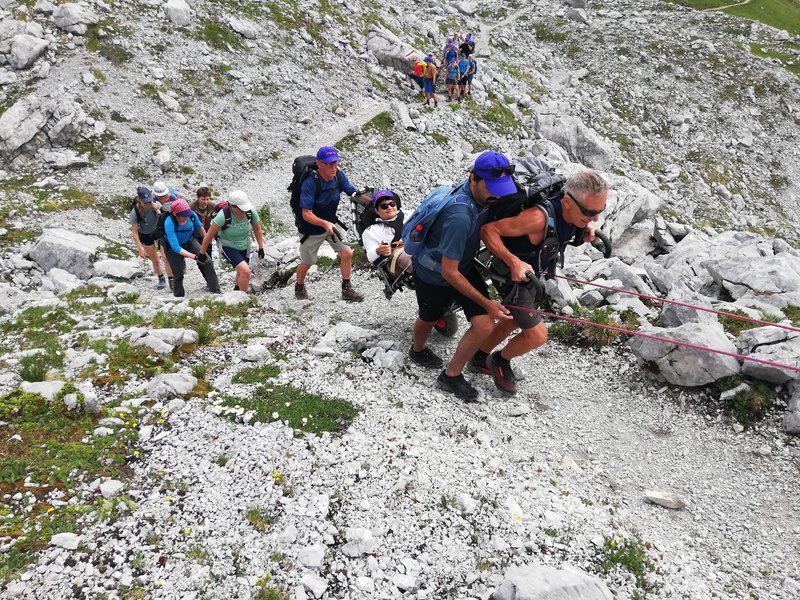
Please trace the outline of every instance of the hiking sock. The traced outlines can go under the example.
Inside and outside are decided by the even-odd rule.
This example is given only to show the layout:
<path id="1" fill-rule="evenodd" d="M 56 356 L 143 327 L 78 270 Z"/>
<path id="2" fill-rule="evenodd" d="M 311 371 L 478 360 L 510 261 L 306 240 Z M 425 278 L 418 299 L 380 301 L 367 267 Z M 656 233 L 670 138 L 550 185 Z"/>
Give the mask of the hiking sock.
<path id="1" fill-rule="evenodd" d="M 473 355 L 473 360 L 477 363 L 485 364 L 489 354 L 480 350 L 479 350 Z"/>
<path id="2" fill-rule="evenodd" d="M 498 351 L 493 354 L 493 360 L 497 365 L 501 367 L 506 368 L 510 367 L 510 360 L 506 359 L 502 356 L 502 351 Z"/>
<path id="3" fill-rule="evenodd" d="M 239 284 L 235 284 L 233 289 L 235 290 L 233 291 L 239 291 L 240 289 L 238 285 Z"/>
<path id="4" fill-rule="evenodd" d="M 350 287 L 350 279 L 344 279 L 343 277 L 342 282 L 342 288 L 345 289 L 349 287 Z"/>

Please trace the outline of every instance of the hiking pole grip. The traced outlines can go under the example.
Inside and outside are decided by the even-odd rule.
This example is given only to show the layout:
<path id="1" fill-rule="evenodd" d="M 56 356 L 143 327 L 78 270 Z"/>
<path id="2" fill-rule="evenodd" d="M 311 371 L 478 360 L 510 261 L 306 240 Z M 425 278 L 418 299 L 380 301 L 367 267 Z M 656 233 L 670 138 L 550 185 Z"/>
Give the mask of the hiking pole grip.
<path id="1" fill-rule="evenodd" d="M 612 248 L 610 240 L 608 236 L 604 233 L 600 231 L 595 231 L 596 239 L 590 243 L 592 246 L 603 253 L 603 257 L 607 258 L 611 257 L 612 252 Z"/>

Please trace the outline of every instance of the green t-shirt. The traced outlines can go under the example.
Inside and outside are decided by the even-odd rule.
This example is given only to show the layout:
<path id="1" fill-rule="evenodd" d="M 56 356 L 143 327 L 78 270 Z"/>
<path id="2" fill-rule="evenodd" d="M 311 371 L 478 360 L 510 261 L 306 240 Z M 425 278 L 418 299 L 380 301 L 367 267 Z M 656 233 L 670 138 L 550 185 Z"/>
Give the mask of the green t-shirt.
<path id="1" fill-rule="evenodd" d="M 232 209 L 231 212 L 231 223 L 226 229 L 222 230 L 225 222 L 225 214 L 222 210 L 214 217 L 213 222 L 221 228 L 218 237 L 221 244 L 235 249 L 240 251 L 245 252 L 249 249 L 249 239 L 252 229 L 252 225 L 248 221 L 247 216 L 243 215 L 241 220 L 237 219 Z M 251 211 L 252 217 L 252 224 L 256 224 L 260 222 L 260 218 L 257 210 Z"/>

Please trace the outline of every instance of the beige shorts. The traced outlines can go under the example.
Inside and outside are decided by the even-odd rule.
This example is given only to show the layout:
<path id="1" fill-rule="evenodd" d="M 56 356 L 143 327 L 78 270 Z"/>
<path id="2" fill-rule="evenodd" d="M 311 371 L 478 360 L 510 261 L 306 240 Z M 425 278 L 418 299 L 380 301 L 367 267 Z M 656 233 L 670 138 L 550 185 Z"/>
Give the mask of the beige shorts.
<path id="1" fill-rule="evenodd" d="M 317 235 L 310 235 L 300 246 L 300 258 L 301 262 L 308 265 L 316 265 L 319 249 L 326 240 L 336 253 L 349 248 L 349 246 L 341 242 L 336 238 L 325 233 Z"/>

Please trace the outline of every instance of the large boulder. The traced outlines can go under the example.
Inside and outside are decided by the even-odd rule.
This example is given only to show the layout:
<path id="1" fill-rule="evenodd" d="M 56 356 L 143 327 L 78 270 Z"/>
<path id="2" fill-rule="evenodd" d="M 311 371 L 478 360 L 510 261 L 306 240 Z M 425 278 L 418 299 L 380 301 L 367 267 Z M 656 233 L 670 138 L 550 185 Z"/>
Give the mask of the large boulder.
<path id="1" fill-rule="evenodd" d="M 765 257 L 760 256 L 752 257 L 733 256 L 721 259 L 705 261 L 703 265 L 711 275 L 716 283 L 726 290 L 735 299 L 742 297 L 750 290 L 757 295 L 767 295 L 800 291 L 800 259 L 788 253 L 783 253 L 778 255 Z"/>
<path id="2" fill-rule="evenodd" d="M 94 255 L 106 245 L 105 241 L 98 237 L 76 233 L 62 229 L 48 229 L 38 238 L 28 253 L 28 257 L 35 262 L 46 272 L 54 268 L 59 268 L 69 272 L 82 279 L 88 279 L 94 275 L 93 262 Z"/>
<path id="3" fill-rule="evenodd" d="M 31 67 L 35 62 L 46 50 L 49 45 L 49 41 L 26 34 L 18 34 L 12 38 L 10 48 L 9 59 L 9 63 L 12 68 L 16 70 L 22 70 Z"/>
<path id="4" fill-rule="evenodd" d="M 800 380 L 800 372 L 779 367 L 777 363 L 796 367 L 800 366 L 798 360 L 800 353 L 800 336 L 796 336 L 783 342 L 774 344 L 767 344 L 758 346 L 747 356 L 776 364 L 763 364 L 747 360 L 742 367 L 743 374 L 775 384 L 783 384 L 791 380 Z"/>
<path id="5" fill-rule="evenodd" d="M 28 293 L 7 283 L 0 282 L 0 314 L 14 311 L 24 302 L 28 301 L 31 297 Z"/>
<path id="6" fill-rule="evenodd" d="M 96 274 L 102 276 L 126 279 L 131 279 L 143 276 L 143 272 L 138 263 L 130 261 L 126 261 L 115 259 L 105 259 L 94 263 L 94 267 Z"/>
<path id="7" fill-rule="evenodd" d="M 622 237 L 622 233 L 637 223 L 649 221 L 663 205 L 663 200 L 642 186 L 623 176 L 606 173 L 604 175 L 609 184 L 609 191 L 604 220 L 602 224 L 602 229 L 610 238 L 614 242 Z M 648 224 L 648 229 L 652 231 L 652 225 Z"/>
<path id="8" fill-rule="evenodd" d="M 795 384 L 793 393 L 788 404 L 784 417 L 784 428 L 787 433 L 796 435 L 800 435 L 800 385 Z"/>
<path id="9" fill-rule="evenodd" d="M 23 152 L 34 154 L 39 148 L 60 147 L 67 147 L 78 140 L 87 116 L 80 104 L 69 99 L 61 98 L 56 99 L 30 95 L 18 101 L 0 116 L 0 157 L 10 162 Z"/>
<path id="10" fill-rule="evenodd" d="M 150 383 L 147 389 L 149 394 L 153 399 L 162 400 L 187 395 L 194 387 L 197 383 L 197 379 L 191 375 L 183 373 L 168 373 L 157 375 Z"/>
<path id="11" fill-rule="evenodd" d="M 492 596 L 493 600 L 612 600 L 613 596 L 603 581 L 571 565 L 565 565 L 560 569 L 545 565 L 526 565 L 524 566 L 513 566 L 506 571 L 504 580 Z"/>
<path id="12" fill-rule="evenodd" d="M 578 118 L 553 112 L 553 113 L 541 111 L 536 114 L 536 129 L 545 137 L 566 149 L 574 160 L 591 168 L 607 171 L 615 164 L 615 151 L 609 142 L 600 136 L 592 129 L 588 127 Z"/>
<path id="13" fill-rule="evenodd" d="M 741 369 L 739 362 L 733 357 L 641 337 L 636 335 L 627 343 L 639 359 L 654 364 L 669 383 L 688 387 L 701 386 L 739 373 Z M 736 348 L 726 335 L 720 323 L 701 323 L 691 322 L 675 328 L 647 328 L 639 330 L 644 333 L 724 351 L 736 354 Z"/>
<path id="14" fill-rule="evenodd" d="M 168 0 L 164 6 L 164 12 L 166 17 L 170 22 L 179 27 L 188 26 L 191 22 L 191 12 L 189 4 L 184 0 Z"/>
<path id="15" fill-rule="evenodd" d="M 82 3 L 66 3 L 58 6 L 53 13 L 53 19 L 57 27 L 67 32 L 79 35 L 85 35 L 89 25 L 98 23 L 99 19 L 95 12 L 86 5 Z"/>
<path id="16" fill-rule="evenodd" d="M 417 57 L 421 58 L 426 55 L 400 39 L 390 31 L 372 26 L 368 32 L 366 43 L 367 49 L 381 65 L 399 70 L 404 74 L 410 69 L 413 60 Z"/>
<path id="17" fill-rule="evenodd" d="M 40 39 L 44 39 L 44 30 L 41 25 L 32 20 L 28 21 L 23 21 L 11 19 L 0 20 L 0 54 L 9 54 L 11 50 L 11 45 L 13 40 L 16 35 L 23 34 L 29 35 Z"/>
<path id="18" fill-rule="evenodd" d="M 256 39 L 259 34 L 259 28 L 255 23 L 247 19 L 231 17 L 228 21 L 228 23 L 232 30 L 247 39 Z"/>
<path id="19" fill-rule="evenodd" d="M 144 345 L 149 347 L 154 351 L 161 354 L 167 354 L 184 345 L 197 343 L 198 335 L 194 330 L 179 328 L 169 328 L 157 329 L 137 328 L 132 330 L 130 338 L 133 345 Z"/>

